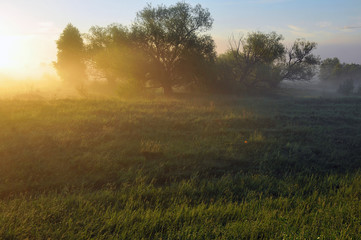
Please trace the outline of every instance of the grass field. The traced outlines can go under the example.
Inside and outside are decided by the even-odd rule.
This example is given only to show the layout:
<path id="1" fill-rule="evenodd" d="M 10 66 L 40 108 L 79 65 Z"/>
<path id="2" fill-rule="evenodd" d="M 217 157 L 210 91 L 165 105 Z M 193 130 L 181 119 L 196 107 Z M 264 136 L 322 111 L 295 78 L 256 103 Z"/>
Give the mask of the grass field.
<path id="1" fill-rule="evenodd" d="M 361 98 L 244 97 L 183 97 L 171 99 L 160 98 L 137 100 L 40 100 L 34 101 L 0 100 L 0 239 L 233 239 L 361 239 Z"/>

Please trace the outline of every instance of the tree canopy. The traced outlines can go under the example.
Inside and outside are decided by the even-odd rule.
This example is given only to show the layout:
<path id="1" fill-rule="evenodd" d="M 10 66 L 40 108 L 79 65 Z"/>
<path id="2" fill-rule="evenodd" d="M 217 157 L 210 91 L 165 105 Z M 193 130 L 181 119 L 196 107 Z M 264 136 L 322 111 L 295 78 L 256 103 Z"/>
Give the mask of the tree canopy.
<path id="1" fill-rule="evenodd" d="M 303 39 L 297 39 L 292 46 L 292 47 L 287 50 L 285 59 L 283 64 L 282 75 L 282 79 L 293 80 L 309 80 L 316 75 L 316 67 L 320 62 L 319 57 L 311 53 L 316 47 L 318 45 L 314 42 L 310 42 Z"/>
<path id="2" fill-rule="evenodd" d="M 90 60 L 89 64 L 96 68 L 104 78 L 106 78 L 109 83 L 113 85 L 122 79 L 139 79 L 139 76 L 145 76 L 146 72 L 144 65 L 144 60 L 134 46 L 129 29 L 123 25 L 117 24 L 112 24 L 106 27 L 94 26 L 90 28 L 89 33 L 85 35 L 88 42 L 87 47 L 88 59 Z"/>
<path id="3" fill-rule="evenodd" d="M 321 81 L 330 83 L 335 84 L 339 84 L 342 82 L 350 79 L 356 82 L 361 82 L 361 65 L 357 64 L 351 64 L 341 63 L 339 59 L 337 58 L 327 58 L 321 62 L 320 69 L 320 77 Z"/>
<path id="4" fill-rule="evenodd" d="M 70 24 L 66 27 L 57 42 L 58 50 L 58 60 L 54 65 L 62 79 L 67 82 L 80 83 L 86 78 L 85 70 L 92 71 L 92 78 L 106 79 L 110 85 L 116 87 L 125 82 L 138 91 L 147 88 L 162 88 L 167 96 L 173 93 L 173 87 L 196 87 L 203 90 L 208 89 L 225 92 L 238 92 L 253 89 L 267 89 L 277 87 L 282 80 L 290 80 L 294 81 L 309 80 L 316 74 L 319 58 L 312 53 L 318 44 L 298 38 L 290 48 L 286 47 L 283 42 L 283 36 L 275 32 L 265 33 L 259 31 L 250 33 L 237 39 L 231 37 L 229 48 L 227 52 L 218 56 L 215 51 L 215 44 L 213 38 L 205 33 L 213 26 L 213 19 L 209 11 L 198 4 L 194 6 L 184 2 L 179 2 L 171 6 L 160 5 L 153 7 L 150 3 L 142 10 L 138 12 L 135 21 L 129 26 L 124 26 L 120 24 L 112 24 L 105 27 L 93 26 L 85 36 L 85 45 L 78 29 Z M 321 78 L 330 78 L 328 68 L 334 68 L 333 61 L 325 60 L 321 67 Z M 347 69 L 353 72 L 354 66 L 341 66 L 338 62 L 337 68 Z M 335 74 L 340 71 L 334 69 Z"/>
<path id="5" fill-rule="evenodd" d="M 191 80 L 184 77 L 183 72 L 178 70 L 193 61 L 200 62 L 208 60 L 212 60 L 215 56 L 213 39 L 209 36 L 200 34 L 212 28 L 213 20 L 208 10 L 201 7 L 201 5 L 192 6 L 184 2 L 180 2 L 169 7 L 162 5 L 153 8 L 150 4 L 137 14 L 136 20 L 132 26 L 132 32 L 136 44 L 145 54 L 153 64 L 159 71 L 157 76 L 151 76 L 154 80 L 158 81 L 164 90 L 165 94 L 172 94 L 172 87 L 176 85 Z"/>
<path id="6" fill-rule="evenodd" d="M 220 56 L 218 62 L 222 65 L 221 78 L 225 76 L 235 79 L 240 88 L 244 89 L 267 88 L 277 87 L 282 80 L 310 80 L 316 73 L 316 67 L 319 62 L 319 58 L 311 53 L 316 47 L 316 43 L 307 41 L 302 39 L 297 39 L 289 50 L 282 42 L 283 36 L 274 32 L 269 33 L 253 32 L 236 40 L 233 36 L 230 40 L 230 47 L 227 53 Z M 227 78 L 226 82 L 230 82 Z"/>
<path id="7" fill-rule="evenodd" d="M 86 70 L 86 66 L 84 62 L 84 45 L 83 40 L 80 33 L 78 29 L 71 24 L 68 24 L 60 36 L 56 43 L 58 51 L 57 56 L 57 62 L 54 62 L 54 66 L 62 80 L 68 83 L 77 85 L 82 84 L 86 77 L 85 70 Z"/>
<path id="8" fill-rule="evenodd" d="M 285 51 L 285 49 L 281 41 L 283 39 L 282 35 L 273 32 L 266 34 L 258 31 L 250 33 L 246 36 L 241 37 L 237 40 L 233 37 L 230 41 L 230 48 L 227 54 L 231 54 L 233 56 L 229 60 L 235 62 L 231 64 L 237 69 L 232 71 L 236 73 L 236 78 L 239 84 L 241 84 L 242 88 L 247 88 L 254 87 L 257 85 L 274 85 L 273 78 L 271 79 L 265 80 L 263 76 L 265 74 L 271 76 L 276 69 L 273 64 L 277 59 L 281 59 Z"/>

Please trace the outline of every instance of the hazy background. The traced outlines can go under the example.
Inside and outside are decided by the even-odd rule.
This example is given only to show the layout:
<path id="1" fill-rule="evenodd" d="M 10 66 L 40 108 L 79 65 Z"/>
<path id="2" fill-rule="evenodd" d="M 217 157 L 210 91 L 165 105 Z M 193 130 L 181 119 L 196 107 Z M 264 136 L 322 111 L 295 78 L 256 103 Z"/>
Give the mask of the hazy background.
<path id="1" fill-rule="evenodd" d="M 320 55 L 322 59 L 336 56 L 343 62 L 361 64 L 361 1 L 355 0 L 340 1 L 334 0 L 303 1 L 281 0 L 252 0 L 218 1 L 192 0 L 188 2 L 193 5 L 199 3 L 209 9 L 215 21 L 211 33 L 216 42 L 218 54 L 224 52 L 228 46 L 228 39 L 231 34 L 242 34 L 249 31 L 276 32 L 281 34 L 291 43 L 297 38 L 304 38 L 318 43 L 318 48 L 315 53 Z M 115 22 L 128 25 L 134 20 L 136 13 L 144 8 L 149 1 L 143 0 L 132 1 L 116 0 L 79 0 L 75 1 L 65 0 L 60 1 L 54 0 L 14 0 L 10 1 L 0 0 L 0 52 L 2 56 L 0 60 L 0 78 L 11 77 L 24 79 L 41 77 L 45 74 L 55 74 L 51 62 L 56 60 L 56 41 L 67 23 L 71 22 L 83 32 L 87 32 L 91 26 L 97 25 L 104 26 Z M 154 5 L 162 4 L 169 5 L 178 1 L 163 0 L 150 2 Z"/>

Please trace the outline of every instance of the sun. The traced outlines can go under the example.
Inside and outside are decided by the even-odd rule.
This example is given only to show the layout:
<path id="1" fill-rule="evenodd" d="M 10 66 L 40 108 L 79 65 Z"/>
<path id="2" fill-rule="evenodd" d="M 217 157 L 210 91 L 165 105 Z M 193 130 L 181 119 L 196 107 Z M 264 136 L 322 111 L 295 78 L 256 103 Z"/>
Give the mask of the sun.
<path id="1" fill-rule="evenodd" d="M 0 76 L 10 76 L 19 79 L 25 79 L 29 77 L 37 77 L 43 74 L 44 67 L 40 64 L 44 62 L 47 63 L 51 61 L 54 54 L 53 48 L 56 52 L 55 42 L 52 37 L 45 34 L 37 34 L 35 28 L 34 33 L 29 33 L 14 29 L 7 28 L 3 25 L 0 24 Z"/>
<path id="2" fill-rule="evenodd" d="M 8 26 L 0 25 L 0 73 L 8 73 L 17 74 L 22 71 L 21 67 L 26 59 L 27 60 L 26 48 L 32 47 L 26 45 L 24 39 L 25 39 L 23 35 L 15 31 Z"/>
<path id="3" fill-rule="evenodd" d="M 14 60 L 14 56 L 16 52 L 14 52 L 14 47 L 16 43 L 14 37 L 6 35 L 1 35 L 0 33 L 0 69 L 6 69 L 13 68 L 15 64 Z"/>
<path id="4" fill-rule="evenodd" d="M 36 62 L 34 56 L 37 56 L 34 52 L 34 47 L 25 36 L 19 35 L 6 35 L 0 33 L 0 74 L 4 74 L 18 77 L 27 75 L 32 72 L 29 66 L 36 65 Z"/>

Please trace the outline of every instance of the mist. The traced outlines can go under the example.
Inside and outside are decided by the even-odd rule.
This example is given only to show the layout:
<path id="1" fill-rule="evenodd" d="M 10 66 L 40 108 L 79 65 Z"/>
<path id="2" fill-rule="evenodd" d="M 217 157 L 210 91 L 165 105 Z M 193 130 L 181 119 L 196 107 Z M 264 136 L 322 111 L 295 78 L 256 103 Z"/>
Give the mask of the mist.
<path id="1" fill-rule="evenodd" d="M 157 5 L 142 1 L 101 0 L 24 1 L 0 1 L 0 119 L 0 239 L 297 239 L 359 239 L 361 235 L 361 66 L 357 54 L 361 49 L 354 39 L 359 38 L 358 28 L 341 29 L 325 18 L 337 19 L 346 26 L 358 26 L 360 1 L 352 0 L 289 1 L 285 0 L 229 1 L 201 1 L 205 6 L 189 1 L 182 1 Z M 141 4 L 137 12 L 132 10 Z"/>

